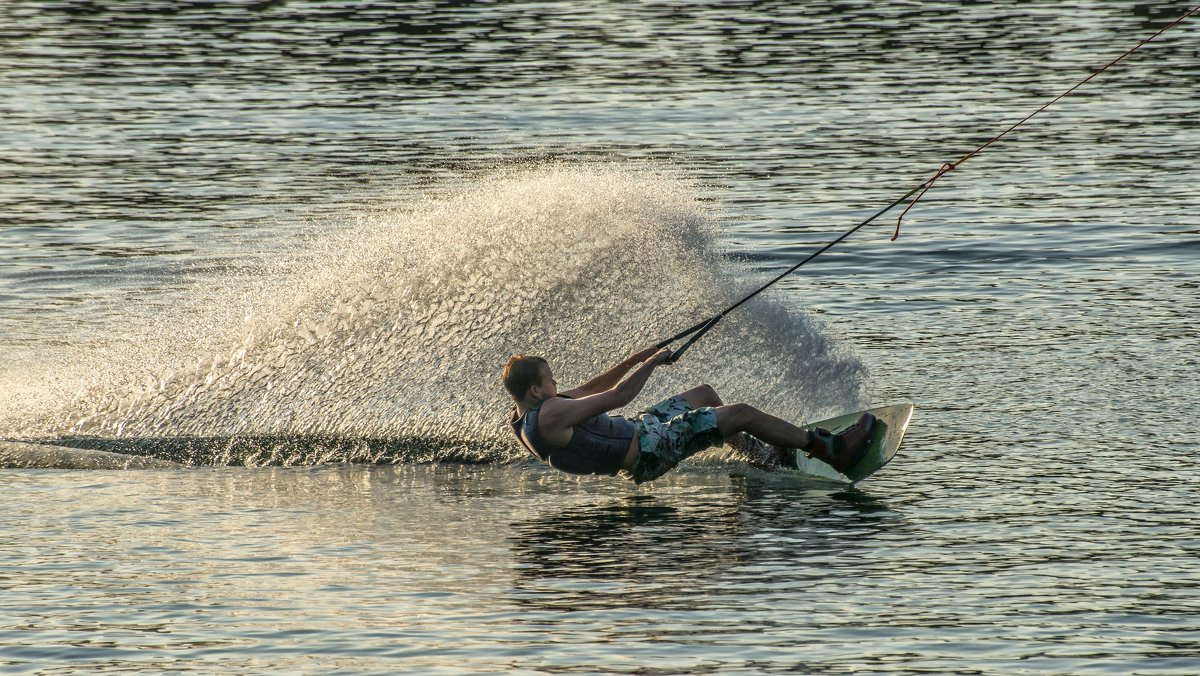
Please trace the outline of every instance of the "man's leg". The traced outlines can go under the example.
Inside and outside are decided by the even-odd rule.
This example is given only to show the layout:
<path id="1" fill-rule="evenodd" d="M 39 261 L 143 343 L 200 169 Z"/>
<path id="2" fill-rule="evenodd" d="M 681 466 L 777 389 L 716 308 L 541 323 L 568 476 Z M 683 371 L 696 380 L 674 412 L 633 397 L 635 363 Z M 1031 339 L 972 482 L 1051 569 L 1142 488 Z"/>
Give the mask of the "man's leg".
<path id="1" fill-rule="evenodd" d="M 768 469 L 779 465 L 782 457 L 782 448 L 772 447 L 746 432 L 740 432 L 732 435 L 723 435 L 725 444 L 750 464 L 759 468 Z M 676 396 L 685 399 L 690 409 L 705 407 L 722 407 L 724 403 L 714 388 L 706 383 Z"/>
<path id="2" fill-rule="evenodd" d="M 744 431 L 776 447 L 803 449 L 840 471 L 845 471 L 855 464 L 867 446 L 875 419 L 871 414 L 865 414 L 853 425 L 837 435 L 830 435 L 824 431 L 818 441 L 810 431 L 759 410 L 747 404 L 735 404 L 715 408 L 719 432 L 724 438 Z"/>
<path id="3" fill-rule="evenodd" d="M 734 404 L 716 407 L 716 412 L 719 429 L 722 435 L 727 438 L 740 432 L 746 432 L 763 441 L 780 447 L 805 448 L 810 444 L 811 436 L 807 430 L 764 412 L 747 404 Z"/>

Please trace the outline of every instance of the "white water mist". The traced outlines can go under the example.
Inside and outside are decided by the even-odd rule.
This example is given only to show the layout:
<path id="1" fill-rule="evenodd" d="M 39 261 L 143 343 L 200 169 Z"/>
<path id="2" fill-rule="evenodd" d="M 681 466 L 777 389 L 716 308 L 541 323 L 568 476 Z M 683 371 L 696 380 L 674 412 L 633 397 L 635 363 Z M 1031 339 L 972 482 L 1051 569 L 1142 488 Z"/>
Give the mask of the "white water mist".
<path id="1" fill-rule="evenodd" d="M 212 293 L 187 318 L 159 312 L 160 325 L 204 327 L 164 338 L 149 330 L 141 339 L 126 341 L 121 352 L 84 353 L 79 374 L 59 371 L 41 375 L 46 387 L 29 399 L 30 384 L 9 388 L 0 403 L 0 435 L 12 438 L 309 437 L 452 441 L 477 450 L 479 460 L 516 453 L 502 430 L 508 401 L 498 381 L 499 368 L 513 351 L 540 354 L 551 360 L 562 384 L 574 382 L 727 306 L 756 285 L 723 252 L 716 219 L 706 210 L 697 187 L 668 173 L 608 165 L 559 165 L 500 172 L 393 207 L 367 210 L 305 244 L 285 269 L 267 265 L 253 281 Z M 866 372 L 860 361 L 831 341 L 823 327 L 789 300 L 768 293 L 730 315 L 673 367 L 660 369 L 635 407 L 705 381 L 716 386 L 727 401 L 747 401 L 799 422 L 814 415 L 856 409 L 865 401 Z"/>

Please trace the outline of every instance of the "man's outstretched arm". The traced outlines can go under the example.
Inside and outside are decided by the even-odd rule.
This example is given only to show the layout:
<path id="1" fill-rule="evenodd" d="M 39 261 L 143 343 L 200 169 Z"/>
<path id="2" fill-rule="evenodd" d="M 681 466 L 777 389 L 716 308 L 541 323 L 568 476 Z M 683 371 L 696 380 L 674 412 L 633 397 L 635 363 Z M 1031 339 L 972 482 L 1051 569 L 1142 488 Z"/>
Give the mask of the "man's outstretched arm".
<path id="1" fill-rule="evenodd" d="M 640 393 L 655 368 L 669 359 L 672 353 L 670 349 L 657 350 L 624 380 L 608 390 L 572 399 L 552 398 L 544 401 L 539 416 L 539 429 L 545 434 L 567 429 L 589 418 L 627 405 Z"/>
<path id="2" fill-rule="evenodd" d="M 582 397 L 607 391 L 617 386 L 630 370 L 658 352 L 658 347 L 651 346 L 631 355 L 621 362 L 604 372 L 594 377 L 585 383 L 562 393 L 569 397 L 577 399 Z"/>

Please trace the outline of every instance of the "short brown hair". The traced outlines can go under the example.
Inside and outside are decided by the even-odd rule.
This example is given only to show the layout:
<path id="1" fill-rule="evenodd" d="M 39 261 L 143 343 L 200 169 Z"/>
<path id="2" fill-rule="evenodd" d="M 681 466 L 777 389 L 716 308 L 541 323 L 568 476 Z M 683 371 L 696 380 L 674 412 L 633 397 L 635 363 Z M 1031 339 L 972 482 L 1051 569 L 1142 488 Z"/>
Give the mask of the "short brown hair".
<path id="1" fill-rule="evenodd" d="M 515 400 L 519 400 L 535 385 L 541 380 L 541 368 L 548 367 L 548 363 L 543 357 L 520 354 L 516 354 L 509 358 L 503 370 L 502 381 L 506 389 Z"/>

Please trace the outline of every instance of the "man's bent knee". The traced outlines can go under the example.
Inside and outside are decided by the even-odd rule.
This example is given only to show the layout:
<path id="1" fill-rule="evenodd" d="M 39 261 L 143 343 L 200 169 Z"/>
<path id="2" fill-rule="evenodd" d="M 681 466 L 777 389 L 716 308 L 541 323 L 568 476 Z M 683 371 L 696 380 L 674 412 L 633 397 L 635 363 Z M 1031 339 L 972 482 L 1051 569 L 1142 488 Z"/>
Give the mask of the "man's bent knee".
<path id="1" fill-rule="evenodd" d="M 683 394 L 684 398 L 692 405 L 696 407 L 709 406 L 715 407 L 724 405 L 715 389 L 706 383 L 687 391 Z"/>

